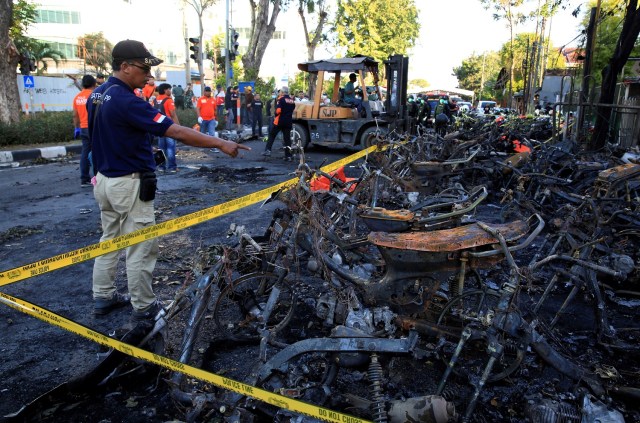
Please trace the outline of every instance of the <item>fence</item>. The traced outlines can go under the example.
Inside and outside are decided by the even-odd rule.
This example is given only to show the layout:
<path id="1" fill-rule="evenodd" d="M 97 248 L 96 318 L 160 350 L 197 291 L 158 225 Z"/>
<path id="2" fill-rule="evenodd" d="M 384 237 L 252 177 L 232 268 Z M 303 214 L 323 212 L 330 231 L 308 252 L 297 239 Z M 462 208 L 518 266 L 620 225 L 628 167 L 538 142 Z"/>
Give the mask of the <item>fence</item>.
<path id="1" fill-rule="evenodd" d="M 623 93 L 625 88 L 623 84 L 618 84 L 614 98 L 620 99 L 614 104 L 606 104 L 596 103 L 600 95 L 600 87 L 590 87 L 589 92 L 589 98 L 581 103 L 582 90 L 574 89 L 574 82 L 573 77 L 565 77 L 562 84 L 569 83 L 570 89 L 562 101 L 555 103 L 553 124 L 557 129 L 556 133 L 561 133 L 565 136 L 582 144 L 587 142 L 594 124 L 600 107 L 608 108 L 612 111 L 610 119 L 608 140 L 610 144 L 626 149 L 639 145 L 640 129 L 640 98 L 636 97 L 624 98 Z M 581 111 L 583 116 L 583 124 L 581 128 L 572 126 L 572 122 L 577 122 Z M 555 117 L 562 116 L 567 124 L 561 127 L 561 120 Z"/>
<path id="2" fill-rule="evenodd" d="M 28 75 L 30 76 L 17 75 L 16 79 L 19 90 L 21 108 L 23 112 L 57 111 L 68 111 L 72 109 L 73 98 L 79 93 L 79 90 L 70 78 L 51 77 Z"/>

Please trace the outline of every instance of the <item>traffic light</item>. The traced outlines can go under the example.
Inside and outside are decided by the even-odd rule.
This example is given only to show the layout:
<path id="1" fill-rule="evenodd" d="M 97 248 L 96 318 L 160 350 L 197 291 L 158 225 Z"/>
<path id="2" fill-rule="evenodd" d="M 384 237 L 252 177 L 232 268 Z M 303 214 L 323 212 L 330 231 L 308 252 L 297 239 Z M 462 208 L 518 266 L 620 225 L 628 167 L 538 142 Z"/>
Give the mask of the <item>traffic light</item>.
<path id="1" fill-rule="evenodd" d="M 35 61 L 31 56 L 29 52 L 25 54 L 20 56 L 19 66 L 19 70 L 22 75 L 30 75 L 30 73 L 35 71 L 36 70 Z"/>
<path id="2" fill-rule="evenodd" d="M 188 39 L 191 44 L 192 44 L 189 49 L 193 52 L 190 56 L 196 63 L 200 63 L 201 59 L 200 49 L 199 45 L 200 41 L 199 38 L 190 38 Z"/>
<path id="3" fill-rule="evenodd" d="M 238 32 L 231 28 L 230 31 L 229 44 L 230 42 L 229 49 L 229 56 L 230 62 L 234 60 L 238 54 L 239 42 L 238 43 L 239 34 Z"/>

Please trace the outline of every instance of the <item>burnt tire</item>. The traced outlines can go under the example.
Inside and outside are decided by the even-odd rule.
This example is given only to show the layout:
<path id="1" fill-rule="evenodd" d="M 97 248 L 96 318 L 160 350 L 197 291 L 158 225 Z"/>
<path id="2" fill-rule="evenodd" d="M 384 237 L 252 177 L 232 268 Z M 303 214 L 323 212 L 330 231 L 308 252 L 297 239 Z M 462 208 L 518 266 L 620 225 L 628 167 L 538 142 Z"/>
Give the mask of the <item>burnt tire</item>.
<path id="1" fill-rule="evenodd" d="M 360 138 L 360 144 L 363 148 L 367 148 L 373 145 L 375 145 L 378 138 L 383 137 L 387 134 L 387 128 L 374 126 L 366 129 L 362 134 Z"/>
<path id="2" fill-rule="evenodd" d="M 297 142 L 305 151 L 310 147 L 310 137 L 306 127 L 298 123 L 294 123 L 292 127 L 291 133 L 292 143 L 295 146 Z"/>

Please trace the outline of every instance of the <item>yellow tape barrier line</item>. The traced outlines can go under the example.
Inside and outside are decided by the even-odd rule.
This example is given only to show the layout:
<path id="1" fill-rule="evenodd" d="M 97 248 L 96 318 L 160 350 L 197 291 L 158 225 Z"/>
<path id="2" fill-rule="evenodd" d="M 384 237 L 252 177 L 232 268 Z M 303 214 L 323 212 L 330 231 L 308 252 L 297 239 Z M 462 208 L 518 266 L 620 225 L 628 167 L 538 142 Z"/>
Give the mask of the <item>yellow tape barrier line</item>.
<path id="1" fill-rule="evenodd" d="M 187 215 L 151 226 L 105 241 L 16 268 L 0 273 L 0 287 L 71 265 L 86 261 L 105 254 L 125 248 L 138 243 L 187 228 L 258 202 L 268 198 L 272 192 L 296 182 L 295 178 L 227 202 L 210 207 Z"/>
<path id="2" fill-rule="evenodd" d="M 127 355 L 153 363 L 215 385 L 221 388 L 260 400 L 278 407 L 330 422 L 368 423 L 368 421 L 284 396 L 231 379 L 223 377 L 160 355 L 149 352 L 140 348 L 109 337 L 38 306 L 18 298 L 0 292 L 0 302 L 19 311 L 103 345 L 117 350 Z"/>
<path id="3" fill-rule="evenodd" d="M 7 285 L 95 258 L 102 255 L 122 249 L 161 236 L 187 228 L 267 199 L 273 192 L 296 183 L 298 179 L 294 178 L 230 201 L 223 203 L 174 219 L 170 220 L 109 240 L 91 245 L 6 271 L 0 272 L 0 287 Z M 373 146 L 328 165 L 322 168 L 327 172 L 333 171 L 346 164 L 359 159 L 375 149 Z"/>

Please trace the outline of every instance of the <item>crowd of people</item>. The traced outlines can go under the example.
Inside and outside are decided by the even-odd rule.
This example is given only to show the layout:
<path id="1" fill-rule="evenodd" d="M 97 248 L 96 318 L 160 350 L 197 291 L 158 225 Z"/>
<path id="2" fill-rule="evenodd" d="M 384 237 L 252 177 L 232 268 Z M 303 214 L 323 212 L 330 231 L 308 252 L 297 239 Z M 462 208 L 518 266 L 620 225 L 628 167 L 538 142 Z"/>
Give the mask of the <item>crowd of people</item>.
<path id="1" fill-rule="evenodd" d="M 289 93 L 289 87 L 282 87 L 264 101 L 251 85 L 242 86 L 230 85 L 226 89 L 220 84 L 216 85 L 215 90 L 210 86 L 203 87 L 200 98 L 194 92 L 193 85 L 189 83 L 183 88 L 181 84 L 158 83 L 153 75 L 148 75 L 142 87 L 132 87 L 133 94 L 146 102 L 160 114 L 171 119 L 176 124 L 180 125 L 177 110 L 194 110 L 198 122 L 193 128 L 207 135 L 217 137 L 220 131 L 238 132 L 242 129 L 250 129 L 253 138 L 263 139 L 266 143 L 266 148 L 262 155 L 269 156 L 275 139 L 282 132 L 286 154 L 283 159 L 291 160 L 290 148 L 291 140 L 292 118 L 296 103 L 312 102 L 306 92 Z M 79 81 L 73 80 L 81 91 L 73 101 L 74 113 L 74 138 L 82 140 L 82 150 L 80 168 L 81 187 L 91 187 L 96 183 L 90 179 L 93 167 L 91 157 L 92 143 L 88 133 L 88 119 L 85 106 L 89 97 L 94 90 L 105 83 L 105 75 L 99 74 L 95 76 L 85 75 L 82 79 L 82 85 Z M 174 173 L 178 171 L 176 159 L 176 140 L 169 136 L 152 136 L 153 146 L 161 151 L 166 161 L 158 165 L 157 170 L 161 172 Z M 345 86 L 341 88 L 338 104 L 355 108 L 361 113 L 363 109 L 363 92 L 356 87 L 357 77 L 356 73 L 351 73 Z M 366 91 L 367 99 L 377 99 L 377 87 L 373 87 L 373 91 Z M 325 105 L 332 104 L 327 93 L 321 93 L 321 103 Z M 267 124 L 266 134 L 262 129 Z M 212 152 L 220 152 L 214 147 Z"/>
<path id="2" fill-rule="evenodd" d="M 244 87 L 244 93 L 240 93 L 238 86 L 232 85 L 225 91 L 222 85 L 218 84 L 215 91 L 209 86 L 204 87 L 201 98 L 196 96 L 190 82 L 183 88 L 180 84 L 156 83 L 156 79 L 150 75 L 143 86 L 133 88 L 133 94 L 146 102 L 164 116 L 169 117 L 175 124 L 180 124 L 176 110 L 190 109 L 195 111 L 198 123 L 194 128 L 207 135 L 217 137 L 220 131 L 237 131 L 239 123 L 252 129 L 252 137 L 266 138 L 263 132 L 264 112 L 272 125 L 274 112 L 272 103 L 275 96 L 264 104 L 259 93 L 254 94 L 251 86 Z M 80 164 L 80 181 L 82 187 L 93 187 L 91 155 L 92 145 L 88 131 L 87 101 L 93 91 L 104 83 L 106 77 L 100 73 L 96 76 L 86 74 L 76 85 L 81 91 L 74 97 L 73 106 L 74 139 L 82 140 L 82 150 Z M 176 141 L 168 136 L 153 136 L 153 145 L 163 152 L 166 162 L 158 165 L 157 170 L 161 172 L 176 173 L 178 168 L 176 161 Z M 241 98 L 242 106 L 238 106 L 238 98 Z M 219 149 L 213 147 L 212 151 L 218 153 Z M 240 110 L 240 119 L 237 118 Z"/>

